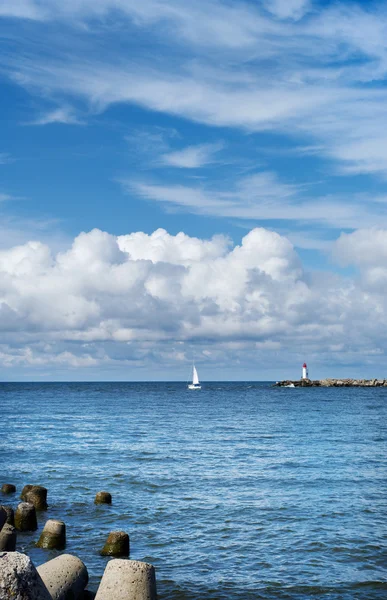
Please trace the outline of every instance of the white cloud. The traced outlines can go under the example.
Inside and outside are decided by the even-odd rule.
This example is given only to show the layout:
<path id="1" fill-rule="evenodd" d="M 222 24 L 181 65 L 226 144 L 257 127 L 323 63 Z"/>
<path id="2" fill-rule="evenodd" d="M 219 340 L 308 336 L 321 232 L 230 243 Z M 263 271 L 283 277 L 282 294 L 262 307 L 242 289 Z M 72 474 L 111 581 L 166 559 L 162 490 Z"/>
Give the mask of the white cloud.
<path id="1" fill-rule="evenodd" d="M 59 108 L 37 120 L 41 124 L 52 122 L 75 123 L 80 121 L 76 114 L 61 107 L 71 97 L 85 101 L 91 112 L 104 111 L 109 105 L 121 102 L 134 103 L 152 110 L 182 117 L 211 126 L 239 128 L 250 131 L 271 131 L 292 136 L 302 136 L 304 146 L 319 148 L 318 155 L 327 155 L 336 162 L 342 173 L 368 173 L 385 175 L 387 171 L 386 135 L 387 121 L 385 110 L 387 95 L 383 86 L 375 86 L 375 82 L 384 80 L 387 73 L 387 12 L 381 4 L 368 11 L 355 4 L 341 3 L 311 11 L 307 19 L 282 21 L 281 17 L 297 19 L 310 4 L 301 0 L 273 0 L 265 5 L 279 18 L 272 18 L 255 4 L 233 5 L 215 0 L 208 2 L 183 3 L 177 0 L 145 0 L 140 3 L 129 0 L 72 1 L 34 2 L 30 0 L 16 10 L 11 2 L 2 7 L 3 14 L 25 13 L 26 18 L 54 19 L 65 24 L 71 50 L 52 39 L 50 58 L 43 47 L 44 60 L 39 53 L 40 29 L 36 31 L 37 40 L 22 54 L 4 56 L 4 72 L 35 94 L 58 99 Z M 123 55 L 121 44 L 111 45 L 103 61 L 95 58 L 101 54 L 93 41 L 100 36 L 84 36 L 79 48 L 79 26 L 82 21 L 86 32 L 96 30 L 103 36 L 108 30 L 106 15 L 121 19 L 116 37 L 127 44 L 133 30 L 147 42 L 151 34 L 157 59 L 136 53 L 135 46 Z M 198 164 L 201 159 L 189 154 L 170 158 L 181 164 Z M 178 63 L 173 58 L 177 53 L 182 56 Z M 72 39 L 71 26 L 78 27 Z"/>
<path id="2" fill-rule="evenodd" d="M 136 0 L 69 0 L 65 2 L 54 0 L 39 2 L 35 0 L 22 0 L 22 4 L 16 7 L 14 2 L 7 0 L 0 10 L 0 15 L 40 20 L 60 20 L 79 25 L 80 20 L 103 19 L 109 14 L 120 13 L 121 19 L 125 16 L 133 21 L 137 27 L 148 27 L 155 24 L 164 23 L 165 34 L 177 36 L 192 44 L 199 46 L 221 46 L 232 50 L 251 46 L 262 31 L 275 30 L 275 26 L 265 19 L 255 7 L 247 4 L 239 6 L 226 4 L 218 0 L 198 0 L 194 3 L 184 3 L 179 0 L 144 0 L 140 3 Z M 165 29 L 165 22 L 170 26 Z"/>
<path id="3" fill-rule="evenodd" d="M 335 258 L 345 265 L 354 264 L 361 267 L 380 266 L 387 265 L 387 231 L 382 229 L 374 228 L 372 229 L 360 229 L 355 232 L 348 234 L 342 233 L 336 242 L 333 250 Z"/>
<path id="4" fill-rule="evenodd" d="M 117 238 L 118 248 L 128 254 L 131 260 L 148 260 L 154 263 L 163 262 L 175 265 L 189 266 L 194 262 L 200 262 L 206 260 L 213 260 L 221 257 L 225 255 L 231 243 L 232 242 L 223 236 L 215 236 L 210 240 L 201 240 L 197 238 L 191 237 L 181 232 L 174 236 L 170 235 L 163 229 L 159 229 L 150 235 L 140 232 L 120 236 Z"/>
<path id="5" fill-rule="evenodd" d="M 188 169 L 199 168 L 214 162 L 214 154 L 223 148 L 223 144 L 217 143 L 219 144 L 204 144 L 187 147 L 181 150 L 167 153 L 161 156 L 161 160 L 164 164 L 180 168 L 186 168 Z"/>
<path id="6" fill-rule="evenodd" d="M 32 125 L 44 125 L 56 123 L 69 124 L 83 124 L 83 121 L 76 117 L 72 109 L 65 107 L 61 107 L 45 113 L 40 116 L 30 123 Z"/>
<path id="7" fill-rule="evenodd" d="M 284 19 L 290 18 L 294 19 L 298 19 L 302 17 L 307 11 L 310 7 L 310 0 L 264 0 L 264 5 L 268 11 L 269 11 L 279 18 Z"/>
<path id="8" fill-rule="evenodd" d="M 178 207 L 183 210 L 199 214 L 253 221 L 292 221 L 303 224 L 320 225 L 332 228 L 356 228 L 360 224 L 370 228 L 376 221 L 387 226 L 387 216 L 385 210 L 385 202 L 378 196 L 352 194 L 346 196 L 308 196 L 308 191 L 299 186 L 280 182 L 273 172 L 259 172 L 252 175 L 238 178 L 231 183 L 227 182 L 219 189 L 207 184 L 183 185 L 148 183 L 122 179 L 120 182 L 129 193 L 135 193 L 149 200 L 160 202 L 165 206 Z"/>
<path id="9" fill-rule="evenodd" d="M 201 346 L 207 361 L 214 364 L 231 356 L 252 364 L 258 359 L 265 360 L 272 355 L 285 362 L 287 353 L 299 347 L 307 356 L 331 357 L 333 351 L 343 363 L 362 353 L 363 358 L 377 351 L 382 360 L 386 348 L 384 330 L 387 325 L 387 305 L 385 293 L 375 286 L 375 268 L 386 273 L 384 265 L 387 245 L 387 231 L 363 231 L 338 239 L 337 254 L 360 264 L 362 279 L 341 278 L 325 273 L 305 273 L 291 242 L 276 233 L 261 228 L 250 231 L 234 248 L 223 236 L 203 241 L 180 233 L 175 237 L 160 229 L 149 236 L 141 231 L 118 237 L 98 230 L 80 234 L 68 250 L 54 254 L 46 244 L 34 242 L 0 251 L 0 366 L 99 368 L 108 368 L 134 361 L 150 368 L 155 362 L 172 364 L 190 359 L 190 344 L 195 343 Z"/>
<path id="10" fill-rule="evenodd" d="M 2 0 L 0 7 L 0 16 L 4 16 L 8 17 L 29 19 L 36 20 L 42 20 L 44 17 L 45 11 L 38 6 L 38 3 L 33 0 Z"/>
<path id="11" fill-rule="evenodd" d="M 361 229 L 349 234 L 342 233 L 332 248 L 333 257 L 341 264 L 345 266 L 350 265 L 356 266 L 360 271 L 364 288 L 380 292 L 384 294 L 387 289 L 387 229 L 373 228 L 371 229 Z"/>

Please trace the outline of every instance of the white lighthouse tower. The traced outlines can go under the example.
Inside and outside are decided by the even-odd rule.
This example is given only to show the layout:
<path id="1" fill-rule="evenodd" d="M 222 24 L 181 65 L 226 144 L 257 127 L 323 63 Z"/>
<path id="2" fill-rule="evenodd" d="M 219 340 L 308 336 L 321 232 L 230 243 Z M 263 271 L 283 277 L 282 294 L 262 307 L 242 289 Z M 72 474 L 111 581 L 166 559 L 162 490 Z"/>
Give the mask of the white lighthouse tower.
<path id="1" fill-rule="evenodd" d="M 307 379 L 309 378 L 308 374 L 308 370 L 307 365 L 308 364 L 304 363 L 302 369 L 302 379 Z"/>

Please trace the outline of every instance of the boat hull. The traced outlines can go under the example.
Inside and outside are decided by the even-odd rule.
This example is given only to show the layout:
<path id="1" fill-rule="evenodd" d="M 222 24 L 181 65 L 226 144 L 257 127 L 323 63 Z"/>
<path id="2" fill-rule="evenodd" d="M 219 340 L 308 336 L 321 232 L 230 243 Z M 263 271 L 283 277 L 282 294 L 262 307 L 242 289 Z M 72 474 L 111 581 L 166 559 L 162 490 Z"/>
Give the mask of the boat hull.
<path id="1" fill-rule="evenodd" d="M 201 385 L 194 384 L 190 384 L 186 387 L 188 387 L 188 389 L 193 390 L 201 389 Z"/>

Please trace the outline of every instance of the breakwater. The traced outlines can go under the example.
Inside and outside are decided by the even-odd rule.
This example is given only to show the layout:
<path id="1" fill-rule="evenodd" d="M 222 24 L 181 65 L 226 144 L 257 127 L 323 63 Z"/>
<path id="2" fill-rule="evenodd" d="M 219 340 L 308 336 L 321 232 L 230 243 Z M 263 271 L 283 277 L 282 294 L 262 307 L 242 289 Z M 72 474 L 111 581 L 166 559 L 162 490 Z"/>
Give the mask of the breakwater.
<path id="1" fill-rule="evenodd" d="M 107 565 L 96 593 L 86 589 L 89 579 L 87 567 L 78 557 L 70 554 L 60 554 L 36 568 L 29 556 L 16 550 L 23 549 L 23 543 L 18 544 L 18 533 L 35 532 L 38 527 L 36 513 L 48 510 L 47 497 L 47 489 L 42 486 L 28 484 L 23 487 L 18 506 L 15 511 L 11 505 L 0 505 L 0 600 L 22 599 L 29 600 L 104 600 L 157 600 L 155 569 L 152 565 L 142 561 L 129 560 L 130 549 L 129 535 L 122 531 L 114 531 L 110 533 L 104 547 L 100 552 L 101 556 L 108 556 L 113 558 Z M 34 545 L 47 551 L 62 550 L 66 547 L 66 527 L 64 522 L 56 519 L 48 519 L 45 524 L 39 539 Z M 113 502 L 111 493 L 102 491 L 97 493 L 94 503 L 109 505 Z M 5 498 L 16 494 L 16 486 L 12 484 L 2 484 L 1 493 Z"/>
<path id="2" fill-rule="evenodd" d="M 340 379 L 326 378 L 328 379 L 316 380 L 305 379 L 293 380 L 285 380 L 276 382 L 273 386 L 280 387 L 387 387 L 387 379 Z"/>

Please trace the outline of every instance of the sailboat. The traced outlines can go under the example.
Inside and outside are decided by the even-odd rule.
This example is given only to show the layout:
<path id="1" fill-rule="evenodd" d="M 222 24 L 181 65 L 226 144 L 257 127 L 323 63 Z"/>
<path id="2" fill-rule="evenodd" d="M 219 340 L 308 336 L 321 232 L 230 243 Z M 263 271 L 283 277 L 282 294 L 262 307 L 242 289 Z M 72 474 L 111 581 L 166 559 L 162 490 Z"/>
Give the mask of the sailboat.
<path id="1" fill-rule="evenodd" d="M 188 389 L 193 390 L 197 389 L 201 389 L 201 385 L 200 385 L 197 371 L 195 365 L 193 364 L 192 384 L 188 384 Z"/>

